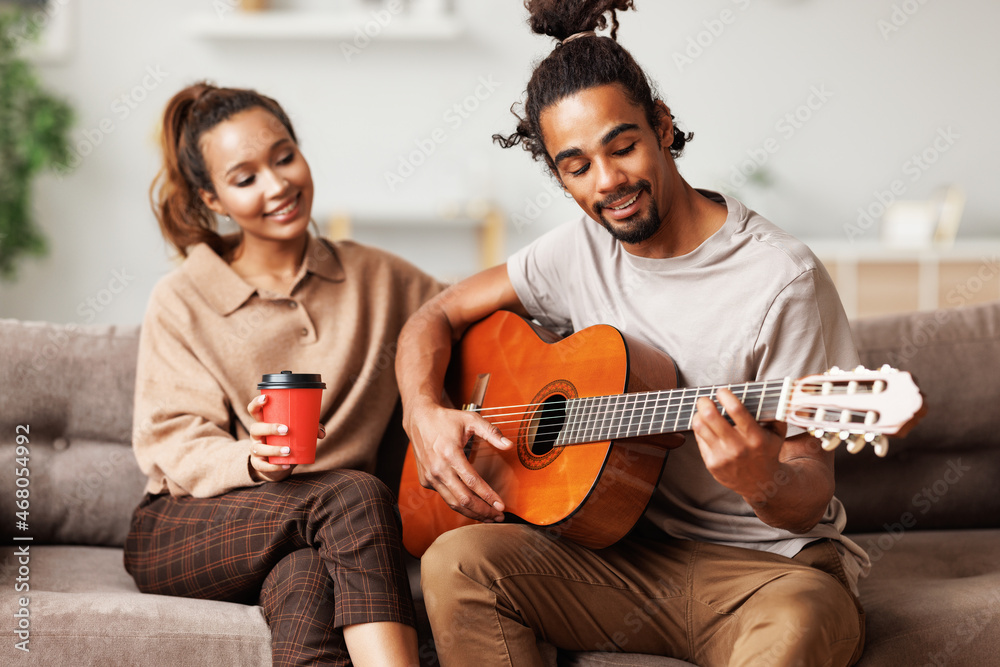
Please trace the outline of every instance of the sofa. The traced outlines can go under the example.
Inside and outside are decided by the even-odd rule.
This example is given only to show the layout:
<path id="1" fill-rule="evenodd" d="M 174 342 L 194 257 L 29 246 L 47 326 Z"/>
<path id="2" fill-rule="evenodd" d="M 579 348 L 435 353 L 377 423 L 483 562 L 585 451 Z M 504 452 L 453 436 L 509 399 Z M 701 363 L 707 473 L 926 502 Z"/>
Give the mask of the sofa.
<path id="1" fill-rule="evenodd" d="M 131 413 L 138 331 L 136 327 L 80 326 L 0 320 L 0 387 L 4 397 L 0 421 L 0 616 L 3 626 L 0 665 L 182 665 L 245 666 L 269 664 L 269 631 L 258 606 L 141 594 L 122 565 L 122 545 L 145 482 L 130 451 Z M 837 494 L 848 508 L 848 533 L 872 554 L 873 568 L 859 588 L 867 614 L 867 645 L 861 664 L 865 667 L 911 665 L 1000 665 L 1000 334 L 999 303 L 859 320 L 852 324 L 864 364 L 872 368 L 887 363 L 915 374 L 929 412 L 906 437 L 891 441 L 887 457 L 878 459 L 869 448 L 855 455 L 837 452 Z M 544 646 L 552 665 L 687 665 L 674 659 L 619 653 L 566 653 Z M 391 485 L 397 483 L 406 437 L 395 423 L 382 444 L 380 476 Z M 422 663 L 437 664 L 426 621 L 420 627 Z M 411 577 L 420 610 L 417 562 L 411 562 Z"/>

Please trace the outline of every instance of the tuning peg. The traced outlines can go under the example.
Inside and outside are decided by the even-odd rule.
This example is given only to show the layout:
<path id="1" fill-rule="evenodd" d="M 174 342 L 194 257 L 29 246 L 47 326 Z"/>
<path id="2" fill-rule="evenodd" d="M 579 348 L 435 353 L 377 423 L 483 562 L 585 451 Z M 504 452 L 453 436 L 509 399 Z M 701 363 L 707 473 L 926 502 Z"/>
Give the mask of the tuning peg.
<path id="1" fill-rule="evenodd" d="M 867 371 L 866 367 L 862 365 L 859 365 L 854 368 L 854 372 L 856 373 L 860 373 L 867 372 Z"/>
<path id="2" fill-rule="evenodd" d="M 820 437 L 822 444 L 822 448 L 826 451 L 833 451 L 838 447 L 841 441 L 836 433 L 827 433 L 819 437 Z"/>
<path id="3" fill-rule="evenodd" d="M 840 374 L 843 372 L 838 366 L 832 366 L 825 374 L 829 375 L 833 375 Z"/>
<path id="4" fill-rule="evenodd" d="M 872 442 L 875 452 L 878 457 L 885 457 L 888 451 L 888 441 L 883 435 L 879 435 Z"/>
<path id="5" fill-rule="evenodd" d="M 866 442 L 863 434 L 855 434 L 850 440 L 847 446 L 848 451 L 852 454 L 856 454 L 865 448 Z"/>

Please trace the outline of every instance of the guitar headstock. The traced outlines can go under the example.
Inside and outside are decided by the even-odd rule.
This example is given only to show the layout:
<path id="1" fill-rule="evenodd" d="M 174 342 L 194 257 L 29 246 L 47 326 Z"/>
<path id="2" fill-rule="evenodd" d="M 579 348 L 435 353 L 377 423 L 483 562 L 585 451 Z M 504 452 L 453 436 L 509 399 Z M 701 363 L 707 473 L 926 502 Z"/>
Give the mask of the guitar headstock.
<path id="1" fill-rule="evenodd" d="M 904 435 L 917 422 L 924 412 L 922 396 L 910 373 L 883 366 L 877 370 L 869 370 L 860 366 L 852 371 L 845 371 L 835 367 L 821 375 L 807 376 L 793 383 L 783 415 L 784 421 L 802 427 L 823 441 L 823 448 L 828 451 L 835 449 L 841 442 L 846 442 L 848 451 L 854 454 L 870 443 L 879 457 L 885 456 L 888 450 L 887 435 Z"/>

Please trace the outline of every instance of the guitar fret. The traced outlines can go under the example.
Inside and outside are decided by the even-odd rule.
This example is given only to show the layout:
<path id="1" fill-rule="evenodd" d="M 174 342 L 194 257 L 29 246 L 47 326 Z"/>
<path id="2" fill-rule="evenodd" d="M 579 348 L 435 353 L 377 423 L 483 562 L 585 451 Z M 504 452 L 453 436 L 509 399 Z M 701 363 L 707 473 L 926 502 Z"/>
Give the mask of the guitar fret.
<path id="1" fill-rule="evenodd" d="M 662 392 L 656 392 L 654 395 L 652 412 L 650 418 L 649 430 L 647 434 L 656 434 L 663 431 L 658 430 L 665 420 L 666 416 L 668 401 L 663 400 Z"/>
<path id="2" fill-rule="evenodd" d="M 572 406 L 570 411 L 572 415 L 569 428 L 566 435 L 566 444 L 579 442 L 579 430 L 584 417 L 583 412 L 582 399 L 576 398 L 569 402 Z"/>
<path id="3" fill-rule="evenodd" d="M 674 432 L 678 432 L 682 430 L 680 427 L 680 418 L 682 410 L 685 400 L 686 396 L 687 388 L 683 388 L 681 391 L 678 402 L 673 430 Z"/>
<path id="4" fill-rule="evenodd" d="M 715 405 L 720 414 L 724 418 L 728 417 L 726 410 L 717 399 L 716 396 L 718 392 L 719 386 L 713 385 L 708 396 L 708 397 Z"/>
<path id="5" fill-rule="evenodd" d="M 602 441 L 610 439 L 610 418 L 609 407 L 613 400 L 614 396 L 606 396 L 601 398 L 600 403 L 600 421 L 598 427 L 597 440 Z"/>
<path id="6" fill-rule="evenodd" d="M 612 411 L 611 420 L 609 425 L 610 437 L 615 438 L 621 437 L 621 426 L 623 418 L 622 409 L 623 402 L 627 399 L 624 395 L 617 395 L 613 401 L 611 409 Z"/>
<path id="7" fill-rule="evenodd" d="M 764 403 L 764 399 L 766 391 L 766 382 L 761 386 L 761 390 L 757 398 L 757 407 L 754 412 L 755 416 L 755 420 L 759 421 Z M 748 411 L 750 408 L 748 405 Z"/>
<path id="8" fill-rule="evenodd" d="M 672 396 L 673 392 L 669 391 L 663 391 L 659 392 L 664 400 L 664 408 L 660 425 L 659 430 L 660 433 L 667 433 L 667 421 L 670 416 L 671 404 Z"/>
<path id="9" fill-rule="evenodd" d="M 599 437 L 602 397 L 596 396 L 588 399 L 590 407 L 587 423 L 588 423 L 586 437 L 588 442 L 597 441 Z"/>
<path id="10" fill-rule="evenodd" d="M 638 407 L 638 403 L 637 396 L 633 394 L 625 395 L 625 404 L 627 405 L 628 415 L 625 420 L 623 438 L 634 437 L 637 424 L 636 411 Z"/>
<path id="11" fill-rule="evenodd" d="M 714 393 L 714 387 L 701 387 L 695 389 L 695 393 L 690 404 L 688 419 L 686 428 L 683 430 L 692 430 L 693 426 L 693 420 L 695 412 L 696 412 L 698 399 L 702 397 L 707 397 L 711 399 Z"/>
<path id="12" fill-rule="evenodd" d="M 645 392 L 643 396 L 642 418 L 641 418 L 639 431 L 637 435 L 649 435 L 652 431 L 651 426 L 653 422 L 655 411 L 655 401 L 651 392 Z"/>
<path id="13" fill-rule="evenodd" d="M 626 431 L 626 437 L 633 437 L 637 435 L 639 423 L 641 416 L 637 419 L 637 412 L 641 410 L 641 409 L 635 396 L 631 396 L 629 402 L 629 414 Z"/>
<path id="14" fill-rule="evenodd" d="M 579 442 L 588 442 L 592 441 L 594 427 L 595 405 L 595 397 L 585 397 L 583 400 L 584 414 Z"/>
<path id="15" fill-rule="evenodd" d="M 583 401 L 584 414 L 583 425 L 579 440 L 581 442 L 590 442 L 593 429 L 593 404 L 594 402 L 592 397 L 585 397 Z"/>
<path id="16" fill-rule="evenodd" d="M 590 409 L 587 421 L 588 425 L 585 439 L 589 442 L 595 441 L 599 439 L 599 432 L 601 412 L 601 403 L 602 397 L 598 396 L 588 398 Z"/>
<path id="17" fill-rule="evenodd" d="M 673 424 L 669 432 L 678 432 L 677 424 L 683 403 L 683 390 L 673 390 L 668 393 L 669 397 L 668 404 L 668 416 L 670 416 L 670 411 L 673 410 Z M 675 403 L 671 408 L 670 403 Z M 666 431 L 666 422 L 664 425 Z"/>
<path id="18" fill-rule="evenodd" d="M 612 440 L 620 438 L 619 430 L 621 422 L 621 405 L 626 396 L 623 395 L 614 395 L 609 402 L 609 418 L 607 424 L 607 433 L 606 440 Z"/>
<path id="19" fill-rule="evenodd" d="M 769 405 L 764 413 L 766 419 L 775 417 L 777 413 L 777 403 L 780 399 L 781 395 L 781 391 L 784 384 L 784 380 L 780 380 L 778 381 L 765 381 L 765 395 L 768 391 L 771 395 L 767 397 L 775 404 L 773 406 Z M 774 386 L 774 385 L 776 385 L 776 392 Z"/>
<path id="20" fill-rule="evenodd" d="M 575 421 L 576 401 L 571 399 L 566 401 L 565 407 L 566 409 L 566 420 L 563 428 L 558 435 L 554 442 L 554 446 L 561 446 L 572 442 L 572 432 L 575 425 Z"/>

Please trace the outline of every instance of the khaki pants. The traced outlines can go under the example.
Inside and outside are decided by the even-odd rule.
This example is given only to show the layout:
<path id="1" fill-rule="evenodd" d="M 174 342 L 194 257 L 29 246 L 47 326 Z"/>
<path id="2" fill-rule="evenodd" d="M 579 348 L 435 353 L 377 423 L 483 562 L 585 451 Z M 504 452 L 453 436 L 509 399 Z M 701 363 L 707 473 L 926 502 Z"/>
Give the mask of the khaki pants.
<path id="1" fill-rule="evenodd" d="M 759 551 L 681 540 L 652 541 L 630 537 L 607 549 L 594 551 L 523 525 L 473 525 L 441 535 L 422 558 L 422 586 L 439 656 L 444 667 L 457 665 L 526 667 L 544 665 L 535 643 L 540 639 L 569 650 L 622 651 L 670 656 L 706 667 L 721 665 L 759 665 L 846 666 L 858 661 L 864 642 L 864 614 L 848 586 L 836 548 L 827 540 L 810 545 L 793 559 Z"/>

